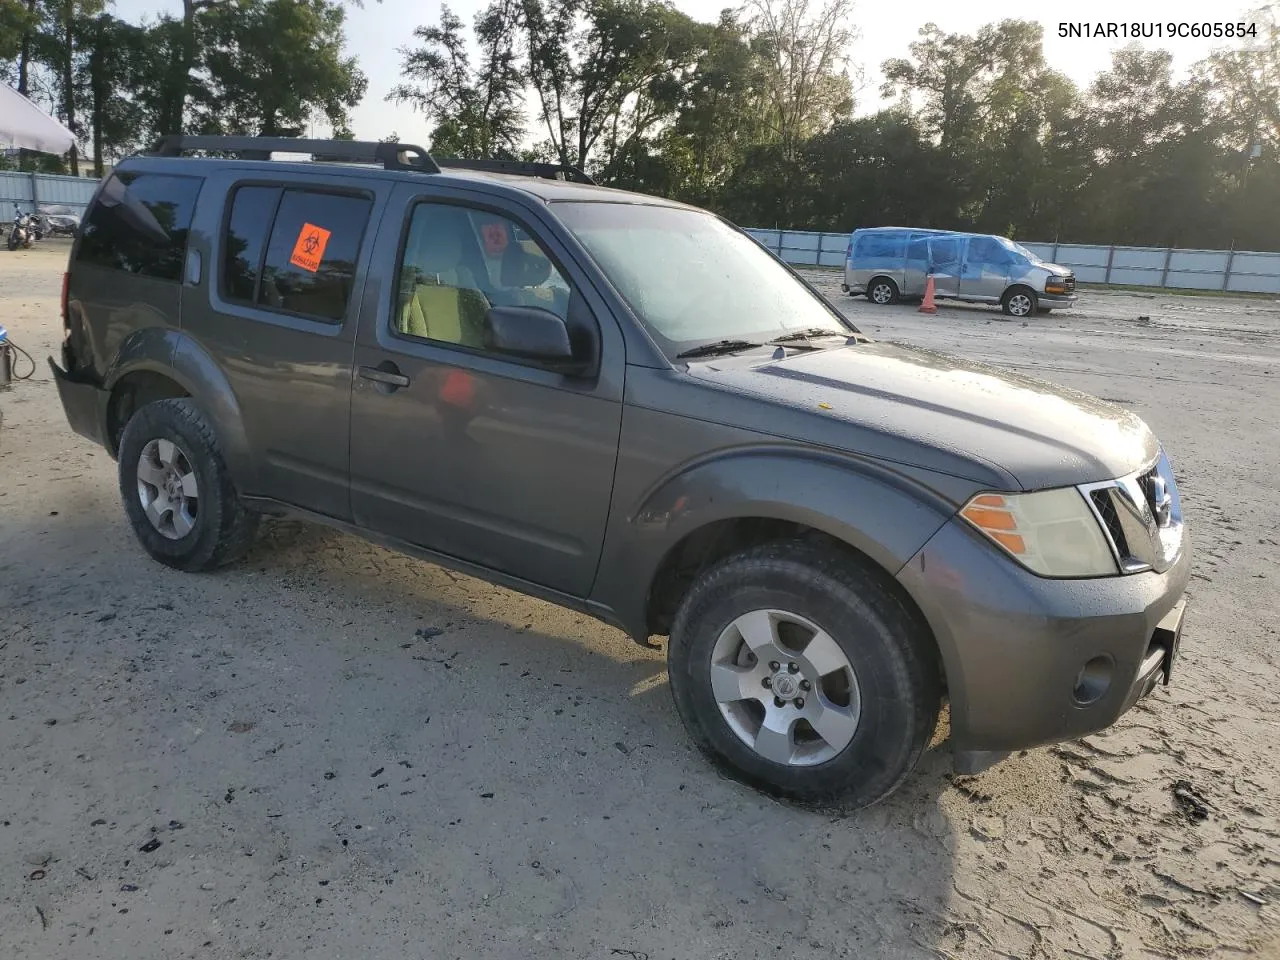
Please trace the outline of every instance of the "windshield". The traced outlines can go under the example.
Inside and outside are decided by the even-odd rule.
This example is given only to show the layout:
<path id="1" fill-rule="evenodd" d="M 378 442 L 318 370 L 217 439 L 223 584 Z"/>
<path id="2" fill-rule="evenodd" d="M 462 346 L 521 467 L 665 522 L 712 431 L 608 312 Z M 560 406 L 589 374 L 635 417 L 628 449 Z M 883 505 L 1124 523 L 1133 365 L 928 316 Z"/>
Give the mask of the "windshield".
<path id="1" fill-rule="evenodd" d="M 576 236 L 668 354 L 673 355 L 694 345 L 725 340 L 743 340 L 758 343 L 792 332 L 814 329 L 844 336 L 855 331 L 758 244 L 708 213 L 677 208 L 613 202 L 556 202 L 556 213 Z"/>
<path id="2" fill-rule="evenodd" d="M 1006 238 L 998 237 L 997 240 L 1005 247 L 1025 257 L 1033 263 L 1037 263 L 1042 262 L 1040 258 L 1030 250 L 1015 242 Z"/>

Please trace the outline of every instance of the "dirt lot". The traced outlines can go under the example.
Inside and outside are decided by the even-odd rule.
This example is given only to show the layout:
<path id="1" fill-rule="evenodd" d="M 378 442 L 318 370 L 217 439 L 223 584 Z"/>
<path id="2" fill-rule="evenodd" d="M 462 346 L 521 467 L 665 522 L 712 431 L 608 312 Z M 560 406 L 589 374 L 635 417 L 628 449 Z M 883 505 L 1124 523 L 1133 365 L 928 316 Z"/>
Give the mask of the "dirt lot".
<path id="1" fill-rule="evenodd" d="M 0 953 L 6 958 L 532 958 L 973 957 L 1280 957 L 1280 716 L 1275 709 L 1280 608 L 1280 305 L 1272 301 L 1086 294 L 1077 310 L 1020 323 L 979 308 L 944 308 L 935 318 L 840 297 L 831 274 L 816 277 L 870 335 L 955 350 L 1119 400 L 1145 417 L 1172 450 L 1198 552 L 1180 674 L 1107 734 L 1013 758 L 978 778 L 955 778 L 937 749 L 898 796 L 863 814 L 795 809 L 721 778 L 690 749 L 671 706 L 660 656 L 589 620 L 320 529 L 274 523 L 247 563 L 214 576 L 179 575 L 146 559 L 125 526 L 109 457 L 68 431 L 43 359 L 58 339 L 57 297 L 67 247 L 52 245 L 0 256 L 0 323 L 41 362 L 34 376 L 0 398 Z"/>

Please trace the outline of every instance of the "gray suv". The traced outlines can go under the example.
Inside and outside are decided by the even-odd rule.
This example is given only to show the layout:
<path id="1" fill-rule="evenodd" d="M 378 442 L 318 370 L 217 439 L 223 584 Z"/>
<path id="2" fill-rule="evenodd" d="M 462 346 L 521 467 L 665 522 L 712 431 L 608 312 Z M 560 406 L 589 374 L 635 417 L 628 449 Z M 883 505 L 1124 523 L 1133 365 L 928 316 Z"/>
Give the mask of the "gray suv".
<path id="1" fill-rule="evenodd" d="M 419 148 L 399 144 L 191 137 L 163 139 L 151 153 L 125 160 L 99 188 L 72 253 L 62 306 L 66 342 L 53 370 L 70 426 L 116 458 L 124 509 L 143 548 L 159 562 L 187 571 L 211 570 L 243 555 L 262 515 L 306 517 L 599 618 L 644 643 L 665 634 L 673 701 L 696 744 L 747 782 L 793 797 L 868 805 L 898 787 L 929 744 L 945 697 L 956 769 L 972 774 L 1014 750 L 1079 736 L 1109 725 L 1169 675 L 1177 657 L 1190 559 L 1177 489 L 1166 455 L 1143 421 L 1115 405 L 976 363 L 868 339 L 794 272 L 739 229 L 708 213 L 660 199 L 595 187 L 581 171 L 549 165 L 434 160 Z M 311 154 L 311 162 L 272 159 L 279 152 Z"/>

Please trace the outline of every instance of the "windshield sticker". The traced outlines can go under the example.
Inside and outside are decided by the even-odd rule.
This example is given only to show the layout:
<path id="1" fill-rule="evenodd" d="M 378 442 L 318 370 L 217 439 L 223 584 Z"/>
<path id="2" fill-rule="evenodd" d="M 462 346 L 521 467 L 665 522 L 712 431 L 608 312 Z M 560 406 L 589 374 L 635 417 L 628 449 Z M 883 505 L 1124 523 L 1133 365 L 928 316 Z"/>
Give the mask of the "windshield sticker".
<path id="1" fill-rule="evenodd" d="M 301 229 L 290 258 L 291 264 L 312 273 L 317 272 L 332 232 L 321 227 L 305 222 Z"/>

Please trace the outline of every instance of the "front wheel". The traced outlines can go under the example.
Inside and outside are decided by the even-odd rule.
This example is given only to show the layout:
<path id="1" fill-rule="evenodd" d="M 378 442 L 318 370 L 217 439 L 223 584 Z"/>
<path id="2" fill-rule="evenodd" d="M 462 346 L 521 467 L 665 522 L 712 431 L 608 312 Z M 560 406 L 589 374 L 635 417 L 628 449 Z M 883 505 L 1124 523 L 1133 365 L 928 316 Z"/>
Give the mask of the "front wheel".
<path id="1" fill-rule="evenodd" d="M 743 780 L 806 802 L 836 800 L 857 807 L 869 806 L 894 791 L 915 767 L 936 725 L 940 700 L 939 672 L 931 637 L 879 572 L 836 550 L 796 541 L 766 544 L 732 556 L 703 573 L 683 600 L 673 624 L 668 653 L 670 682 L 676 707 L 697 746 L 714 761 L 727 765 Z"/>
<path id="2" fill-rule="evenodd" d="M 1026 317 L 1036 312 L 1038 308 L 1037 296 L 1030 288 L 1019 286 L 1010 289 L 1003 298 L 1003 311 L 1010 316 L 1021 318 Z"/>
<path id="3" fill-rule="evenodd" d="M 192 572 L 212 569 L 240 558 L 251 546 L 257 526 L 257 515 L 242 507 L 212 429 L 191 398 L 164 399 L 145 405 L 134 414 L 124 429 L 118 454 L 120 491 L 134 533 L 152 558 L 171 567 Z"/>
<path id="4" fill-rule="evenodd" d="M 866 295 L 871 302 L 881 306 L 893 304 L 899 298 L 899 291 L 895 283 L 891 280 L 882 277 L 875 279 L 868 285 Z"/>

